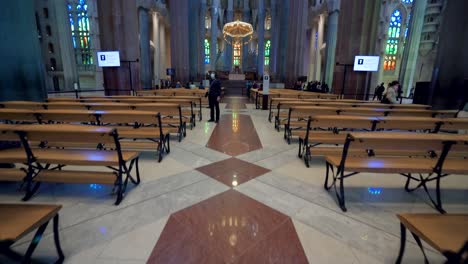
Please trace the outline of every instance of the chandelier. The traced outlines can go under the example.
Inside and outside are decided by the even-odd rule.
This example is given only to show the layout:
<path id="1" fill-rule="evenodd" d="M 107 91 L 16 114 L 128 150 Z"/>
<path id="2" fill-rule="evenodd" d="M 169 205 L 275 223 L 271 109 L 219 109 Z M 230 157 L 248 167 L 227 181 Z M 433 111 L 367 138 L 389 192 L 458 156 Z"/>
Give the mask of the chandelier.
<path id="1" fill-rule="evenodd" d="M 237 21 L 226 23 L 223 28 L 223 35 L 224 39 L 228 44 L 232 45 L 241 44 L 245 45 L 249 43 L 252 39 L 253 35 L 253 28 L 251 24 L 237 20 Z M 246 40 L 244 39 L 247 38 Z"/>

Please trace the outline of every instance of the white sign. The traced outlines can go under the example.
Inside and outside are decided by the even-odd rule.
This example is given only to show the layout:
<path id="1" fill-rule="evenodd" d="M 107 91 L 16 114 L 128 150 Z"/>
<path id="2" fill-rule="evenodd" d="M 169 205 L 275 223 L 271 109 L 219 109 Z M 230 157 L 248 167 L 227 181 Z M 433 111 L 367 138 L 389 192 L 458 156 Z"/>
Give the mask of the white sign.
<path id="1" fill-rule="evenodd" d="M 355 56 L 354 67 L 354 71 L 378 71 L 380 57 L 378 56 Z"/>
<path id="2" fill-rule="evenodd" d="M 97 52 L 98 62 L 98 66 L 101 67 L 119 67 L 120 65 L 120 60 L 119 51 L 100 51 L 102 52 Z"/>
<path id="3" fill-rule="evenodd" d="M 263 78 L 263 93 L 264 95 L 268 95 L 269 94 L 270 82 L 270 76 L 268 75 L 264 75 Z"/>

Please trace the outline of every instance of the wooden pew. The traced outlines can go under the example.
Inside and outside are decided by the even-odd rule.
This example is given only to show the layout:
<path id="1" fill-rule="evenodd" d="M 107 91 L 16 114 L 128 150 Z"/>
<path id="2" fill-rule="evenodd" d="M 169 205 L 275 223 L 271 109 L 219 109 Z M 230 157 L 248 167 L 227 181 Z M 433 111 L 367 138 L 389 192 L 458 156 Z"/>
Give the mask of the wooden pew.
<path id="1" fill-rule="evenodd" d="M 40 124 L 65 123 L 87 124 L 96 125 L 98 124 L 98 117 L 96 111 L 80 110 L 42 110 L 40 111 L 36 111 L 35 113 Z"/>
<path id="2" fill-rule="evenodd" d="M 134 109 L 140 111 L 149 111 L 155 113 L 160 113 L 162 122 L 162 126 L 169 130 L 171 134 L 172 133 L 177 133 L 179 142 L 186 136 L 186 128 L 187 118 L 183 118 L 181 106 L 176 104 L 162 103 L 150 103 L 146 104 L 140 104 L 134 105 Z"/>
<path id="3" fill-rule="evenodd" d="M 125 149 L 150 149 L 158 151 L 158 161 L 161 163 L 164 153 L 170 153 L 170 130 L 162 127 L 161 115 L 157 113 L 145 111 L 124 111 L 99 111 L 99 123 L 114 127 L 118 130 L 121 147 Z"/>
<path id="4" fill-rule="evenodd" d="M 13 109 L 18 109 L 33 110 L 37 110 L 44 109 L 44 104 L 43 102 L 27 101 L 6 101 L 4 102 L 0 102 L 0 108 Z"/>
<path id="5" fill-rule="evenodd" d="M 15 133 L 15 129 L 19 126 L 18 125 L 8 124 L 0 124 L 0 141 L 11 142 L 11 148 L 5 149 L 0 150 L 0 163 L 11 164 L 20 164 L 27 163 L 27 159 L 26 154 L 24 150 L 20 145 L 20 140 L 19 136 Z M 22 167 L 14 166 L 10 168 L 0 168 L 0 182 L 23 182 L 27 174 L 27 167 Z"/>
<path id="6" fill-rule="evenodd" d="M 342 151 L 342 146 L 346 139 L 346 137 L 350 130 L 359 131 L 374 131 L 379 120 L 377 117 L 357 116 L 320 115 L 315 115 L 308 118 L 307 129 L 297 134 L 299 138 L 299 146 L 298 157 L 303 159 L 306 166 L 309 167 L 309 162 L 311 157 L 316 155 L 325 156 L 331 154 L 336 154 Z M 324 144 L 338 146 L 336 147 L 317 147 Z"/>
<path id="7" fill-rule="evenodd" d="M 442 215 L 438 214 L 418 213 L 404 213 L 396 215 L 400 221 L 401 237 L 399 254 L 396 263 L 398 264 L 402 263 L 406 241 L 406 228 L 410 231 L 421 250 L 423 254 L 425 263 L 429 263 L 421 243 L 421 239 L 438 251 L 447 258 L 447 263 L 467 263 L 468 241 L 468 214 L 446 214 Z"/>
<path id="8" fill-rule="evenodd" d="M 360 133 L 353 132 L 348 135 L 344 144 L 342 154 L 326 156 L 326 174 L 324 186 L 327 191 L 333 186 L 337 188 L 336 195 L 341 210 L 346 211 L 344 193 L 344 179 L 351 176 L 362 172 L 399 174 L 407 178 L 405 190 L 409 192 L 424 187 L 433 205 L 439 212 L 444 213 L 441 200 L 440 183 L 441 179 L 451 174 L 468 174 L 468 169 L 465 164 L 468 156 L 468 135 L 429 134 L 425 133 L 372 132 Z M 436 181 L 435 199 L 427 190 L 427 182 Z M 416 187 L 410 187 L 411 182 L 417 182 Z M 421 177 L 413 177 L 414 173 Z"/>
<path id="9" fill-rule="evenodd" d="M 59 124 L 61 125 L 20 125 L 16 130 L 27 155 L 28 173 L 25 179 L 26 194 L 23 200 L 29 200 L 35 193 L 42 182 L 105 184 L 114 186 L 117 197 L 115 202 L 116 206 L 122 201 L 129 180 L 135 184 L 139 184 L 140 180 L 138 161 L 140 153 L 133 151 L 122 151 L 119 136 L 116 129 L 108 127 L 103 127 Z M 94 166 L 111 169 L 110 171 L 76 170 L 63 170 L 68 165 L 87 167 Z M 94 144 L 96 148 L 77 148 L 75 143 L 82 143 L 83 145 Z M 41 142 L 40 147 L 33 146 L 31 142 Z M 114 149 L 105 149 L 105 145 L 112 145 Z M 134 166 L 136 171 L 136 178 L 133 177 L 132 173 Z M 72 143 L 71 148 L 67 147 L 67 143 Z M 55 148 L 59 144 L 62 148 Z"/>
<path id="10" fill-rule="evenodd" d="M 16 109 L 0 109 L 0 120 L 3 120 L 4 122 L 11 123 L 37 123 L 37 118 L 34 110 Z"/>
<path id="11" fill-rule="evenodd" d="M 61 248 L 59 237 L 59 210 L 63 207 L 60 205 L 34 204 L 0 204 L 0 213 L 1 217 L 0 224 L 0 253 L 12 260 L 16 262 L 27 263 L 31 263 L 32 254 L 43 236 L 45 230 L 51 220 L 53 219 L 53 231 L 55 247 L 59 258 L 55 263 L 62 263 L 65 258 Z M 21 255 L 11 249 L 12 245 L 36 229 L 38 229 L 32 239 L 24 256 Z"/>

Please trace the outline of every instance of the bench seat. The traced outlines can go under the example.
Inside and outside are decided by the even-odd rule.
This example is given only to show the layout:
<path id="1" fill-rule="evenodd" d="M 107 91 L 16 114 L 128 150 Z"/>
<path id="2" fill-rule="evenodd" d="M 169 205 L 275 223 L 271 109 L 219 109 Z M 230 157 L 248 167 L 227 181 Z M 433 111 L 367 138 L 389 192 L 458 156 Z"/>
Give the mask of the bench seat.
<path id="1" fill-rule="evenodd" d="M 424 241 L 432 247 L 447 257 L 447 263 L 466 263 L 467 259 L 466 258 L 468 238 L 468 214 L 443 214 L 421 213 L 405 213 L 401 214 L 397 214 L 401 227 L 401 237 L 400 252 L 396 263 L 401 263 L 403 257 L 406 241 L 406 228 L 411 232 L 418 243 L 420 243 L 420 239 Z M 424 259 L 426 263 L 429 263 L 425 254 L 424 255 Z M 423 252 L 424 253 L 423 247 L 420 247 Z"/>
<path id="2" fill-rule="evenodd" d="M 432 173 L 437 161 L 437 159 L 423 158 L 386 157 L 370 158 L 352 157 L 346 158 L 345 171 L 360 172 L 396 173 Z M 342 155 L 330 155 L 326 157 L 327 162 L 339 168 L 342 159 Z"/>
<path id="3" fill-rule="evenodd" d="M 444 162 L 442 169 L 443 173 L 454 174 L 468 174 L 468 160 L 466 159 L 446 159 Z"/>
<path id="4" fill-rule="evenodd" d="M 117 172 L 108 172 L 86 171 L 58 170 L 44 170 L 39 173 L 33 180 L 43 182 L 66 183 L 73 183 L 84 184 L 88 183 L 105 184 L 113 185 L 115 183 L 117 176 Z"/>
<path id="5" fill-rule="evenodd" d="M 0 150 L 0 159 L 2 163 L 27 163 L 27 159 L 25 151 L 23 148 L 10 148 L 12 149 L 8 149 Z"/>
<path id="6" fill-rule="evenodd" d="M 15 242 L 54 217 L 62 207 L 61 205 L 49 205 L 27 204 L 0 204 L 0 210 L 2 217 L 2 221 L 0 221 L 0 241 L 11 240 Z"/>
<path id="7" fill-rule="evenodd" d="M 16 182 L 23 181 L 24 177 L 26 176 L 26 172 L 23 170 L 16 168 L 3 168 L 1 169 L 0 170 L 0 181 L 7 181 Z"/>
<path id="8" fill-rule="evenodd" d="M 35 149 L 34 154 L 37 159 L 37 162 L 41 163 L 56 164 L 76 165 L 97 166 L 119 166 L 119 161 L 117 153 L 115 151 L 97 150 L 68 149 L 51 149 Z M 139 152 L 127 151 L 122 151 L 122 155 L 124 162 L 129 161 L 139 156 Z"/>

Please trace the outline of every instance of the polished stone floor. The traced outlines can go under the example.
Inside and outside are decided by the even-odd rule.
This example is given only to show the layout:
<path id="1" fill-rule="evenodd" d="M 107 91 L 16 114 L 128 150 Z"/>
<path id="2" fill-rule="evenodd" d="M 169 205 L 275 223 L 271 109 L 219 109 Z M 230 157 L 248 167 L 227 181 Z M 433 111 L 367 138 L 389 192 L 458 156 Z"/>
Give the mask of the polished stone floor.
<path id="1" fill-rule="evenodd" d="M 96 185 L 45 184 L 29 203 L 58 203 L 64 206 L 60 213 L 60 235 L 67 263 L 308 263 L 394 263 L 399 249 L 399 223 L 395 215 L 399 212 L 436 212 L 430 205 L 424 192 L 405 193 L 404 178 L 394 175 L 362 174 L 349 178 L 346 189 L 348 213 L 343 213 L 337 205 L 334 193 L 323 190 L 325 166 L 322 159 L 315 158 L 307 169 L 297 157 L 297 142 L 287 144 L 267 119 L 268 111 L 257 110 L 243 98 L 225 98 L 221 105 L 222 115 L 219 124 L 199 122 L 182 142 L 171 141 L 171 153 L 159 164 L 155 158 L 155 153 L 144 152 L 140 161 L 142 182 L 139 186 L 131 187 L 121 205 L 114 206 L 110 186 Z M 443 179 L 442 185 L 444 206 L 447 211 L 468 213 L 468 177 L 455 175 Z M 55 257 L 51 230 L 49 227 L 35 254 L 35 259 L 44 263 L 51 263 Z M 5 202 L 20 202 L 21 195 L 16 191 L 18 184 L 2 184 L 0 186 L 0 201 Z M 423 259 L 420 251 L 413 239 L 409 236 L 404 263 L 422 263 Z M 440 263 L 444 259 L 428 245 L 426 251 L 431 262 Z M 29 235 L 17 243 L 13 249 L 23 253 L 31 238 Z"/>

